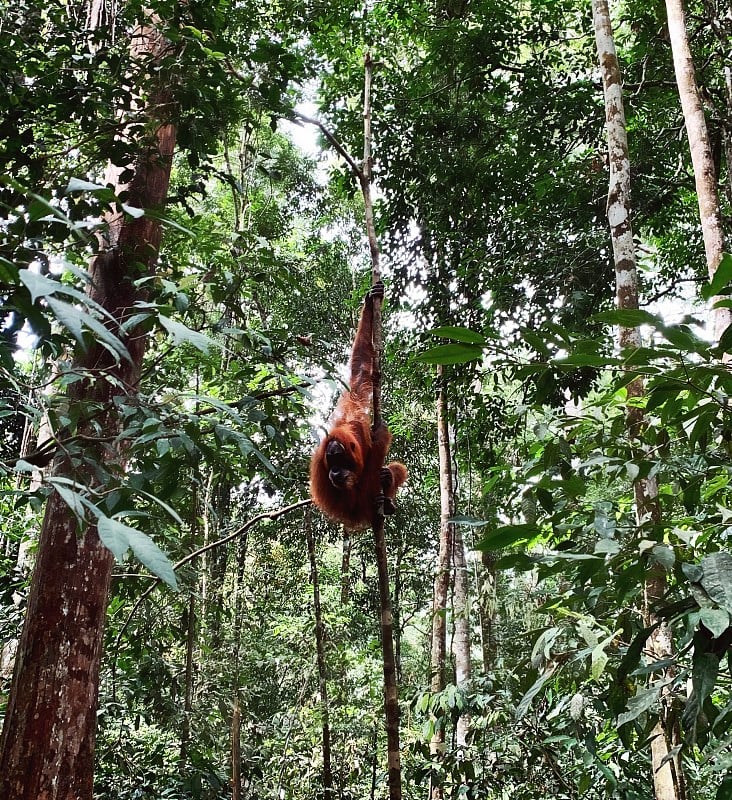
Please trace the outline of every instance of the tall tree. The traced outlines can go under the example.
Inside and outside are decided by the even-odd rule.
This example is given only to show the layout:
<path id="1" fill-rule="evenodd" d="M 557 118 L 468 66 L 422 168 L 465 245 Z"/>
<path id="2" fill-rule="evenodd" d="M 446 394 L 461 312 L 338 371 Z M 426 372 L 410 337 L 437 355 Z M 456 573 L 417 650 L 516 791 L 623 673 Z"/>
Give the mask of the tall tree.
<path id="1" fill-rule="evenodd" d="M 430 692 L 437 695 L 445 688 L 447 677 L 447 627 L 448 597 L 451 579 L 455 526 L 451 519 L 454 515 L 454 497 L 448 414 L 447 389 L 444 368 L 441 364 L 437 369 L 438 392 L 437 401 L 437 427 L 440 493 L 440 516 L 438 557 L 433 586 L 430 667 Z M 435 726 L 430 745 L 431 756 L 436 760 L 441 758 L 445 750 L 445 717 L 435 719 Z M 443 787 L 439 781 L 433 780 L 430 792 L 431 800 L 439 800 L 443 797 Z"/>
<path id="2" fill-rule="evenodd" d="M 331 737 L 330 733 L 327 665 L 326 650 L 326 629 L 322 614 L 318 568 L 315 547 L 315 542 L 312 529 L 312 517 L 311 510 L 307 508 L 305 519 L 305 532 L 310 568 L 310 576 L 313 592 L 313 612 L 315 623 L 315 639 L 318 673 L 320 702 L 322 722 L 322 751 L 323 767 L 322 774 L 323 796 L 324 800 L 332 800 L 335 795 L 331 762 Z"/>
<path id="3" fill-rule="evenodd" d="M 76 513 L 56 491 L 47 503 L 0 747 L 0 799 L 5 800 L 84 800 L 92 798 L 98 683 L 107 600 L 114 559 L 93 522 L 78 524 Z M 139 110 L 147 121 L 136 163 L 108 169 L 107 178 L 116 195 L 124 195 L 127 212 L 120 207 L 107 217 L 106 231 L 90 267 L 89 298 L 103 308 L 114 322 L 113 333 L 123 340 L 127 355 L 115 357 L 98 342 L 76 356 L 74 369 L 81 378 L 69 388 L 69 401 L 87 410 L 88 417 L 77 433 L 88 441 L 102 463 L 124 470 L 126 459 L 125 446 L 116 439 L 123 425 L 115 399 L 135 397 L 147 338 L 137 327 L 124 334 L 124 327 L 146 296 L 139 279 L 152 274 L 161 240 L 161 222 L 144 211 L 159 213 L 165 204 L 176 137 L 175 106 L 166 71 L 160 67 L 172 48 L 150 17 L 132 32 L 132 59 L 150 71 L 145 107 Z M 73 480 L 79 466 L 63 451 L 54 459 L 53 476 Z"/>
<path id="4" fill-rule="evenodd" d="M 687 34 L 683 0 L 666 0 L 669 35 L 672 49 L 675 74 L 687 133 L 692 162 L 708 272 L 711 281 L 720 263 L 724 249 L 724 235 L 718 189 L 718 176 L 712 152 L 704 111 L 701 100 Z M 732 309 L 721 307 L 713 311 L 713 331 L 716 341 L 732 321 Z"/>
<path id="5" fill-rule="evenodd" d="M 615 265 L 617 308 L 623 311 L 637 311 L 639 294 L 635 247 L 631 221 L 630 184 L 630 164 L 620 68 L 616 52 L 608 2 L 604 0 L 593 0 L 593 15 L 598 55 L 603 79 L 610 174 L 607 207 Z M 684 800 L 684 792 L 680 761 L 672 749 L 675 732 L 667 714 L 667 701 L 653 732 L 651 744 L 653 777 L 656 800 Z M 646 599 L 645 617 L 652 630 L 650 641 L 653 656 L 660 661 L 673 655 L 670 631 L 666 623 L 656 617 L 653 607 L 663 597 L 666 586 L 665 571 L 658 563 L 650 567 L 645 587 Z M 660 522 L 661 515 L 656 477 L 636 477 L 634 484 L 637 525 L 648 527 Z M 640 442 L 644 420 L 643 409 L 630 402 L 627 411 L 627 423 L 631 441 Z M 639 327 L 620 325 L 618 335 L 619 347 L 638 349 L 641 345 Z M 644 379 L 637 375 L 627 386 L 628 399 L 632 401 L 645 395 Z"/>
<path id="6" fill-rule="evenodd" d="M 459 526 L 455 526 L 453 540 L 453 609 L 454 627 L 453 650 L 455 661 L 455 681 L 457 689 L 463 693 L 467 692 L 471 676 L 471 630 L 469 586 L 469 578 L 464 538 Z M 456 723 L 456 745 L 463 750 L 461 756 L 466 757 L 467 738 L 470 721 L 470 714 L 462 711 Z"/>

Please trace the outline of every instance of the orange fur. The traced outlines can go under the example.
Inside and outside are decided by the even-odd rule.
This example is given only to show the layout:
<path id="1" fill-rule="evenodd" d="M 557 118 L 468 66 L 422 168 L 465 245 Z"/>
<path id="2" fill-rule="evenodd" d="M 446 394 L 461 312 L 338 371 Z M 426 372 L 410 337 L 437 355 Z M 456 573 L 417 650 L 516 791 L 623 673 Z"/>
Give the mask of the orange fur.
<path id="1" fill-rule="evenodd" d="M 350 390 L 342 395 L 332 417 L 328 434 L 315 451 L 311 459 L 310 476 L 311 495 L 315 504 L 323 513 L 353 529 L 365 528 L 373 523 L 378 495 L 383 494 L 387 499 L 384 504 L 386 514 L 393 512 L 393 501 L 398 489 L 407 479 L 407 470 L 403 464 L 396 462 L 383 466 L 392 438 L 390 431 L 383 423 L 373 430 L 371 424 L 374 350 L 373 343 L 373 296 L 383 296 L 383 285 L 377 284 L 367 298 L 362 312 L 351 355 Z"/>

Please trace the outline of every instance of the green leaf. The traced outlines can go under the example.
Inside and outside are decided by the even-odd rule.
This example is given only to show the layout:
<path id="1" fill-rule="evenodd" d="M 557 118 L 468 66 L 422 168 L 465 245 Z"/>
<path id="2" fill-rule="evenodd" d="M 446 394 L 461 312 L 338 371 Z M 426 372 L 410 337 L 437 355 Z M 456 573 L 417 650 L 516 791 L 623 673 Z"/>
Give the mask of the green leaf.
<path id="1" fill-rule="evenodd" d="M 127 204 L 122 203 L 121 206 L 124 212 L 134 219 L 142 218 L 145 214 L 145 210 L 137 207 L 130 206 Z"/>
<path id="2" fill-rule="evenodd" d="M 637 479 L 640 473 L 640 467 L 636 464 L 632 462 L 626 462 L 624 466 L 629 479 L 633 482 Z"/>
<path id="3" fill-rule="evenodd" d="M 448 522 L 468 527 L 477 528 L 483 527 L 489 524 L 489 520 L 483 520 L 478 518 L 462 515 L 456 515 L 449 518 Z"/>
<path id="4" fill-rule="evenodd" d="M 540 336 L 533 332 L 525 329 L 522 333 L 522 339 L 532 347 L 538 354 L 544 358 L 548 358 L 549 354 L 549 351 L 544 340 Z"/>
<path id="5" fill-rule="evenodd" d="M 732 324 L 730 324 L 723 332 L 720 337 L 717 345 L 720 351 L 725 352 L 729 352 L 732 347 Z"/>
<path id="6" fill-rule="evenodd" d="M 159 320 L 162 326 L 168 333 L 175 345 L 186 344 L 190 344 L 205 354 L 208 354 L 210 346 L 217 346 L 216 342 L 208 337 L 198 332 L 192 330 L 183 324 L 159 314 Z"/>
<path id="7" fill-rule="evenodd" d="M 525 542 L 535 538 L 541 533 L 540 529 L 537 525 L 531 524 L 521 524 L 500 527 L 476 543 L 476 549 L 483 551 L 490 550 L 496 550 L 511 546 L 521 542 Z"/>
<path id="8" fill-rule="evenodd" d="M 61 294 L 74 298 L 83 306 L 116 323 L 114 316 L 87 295 L 71 286 L 29 270 L 23 269 L 18 274 L 22 282 L 28 288 L 33 303 L 39 298 L 46 298 L 52 295 Z M 72 270 L 77 273 L 77 269 Z"/>
<path id="9" fill-rule="evenodd" d="M 113 554 L 117 560 L 121 562 L 128 551 L 130 547 L 130 540 L 129 533 L 132 529 L 117 521 L 105 516 L 101 516 L 98 521 L 98 532 L 102 542 Z"/>
<path id="10" fill-rule="evenodd" d="M 723 777 L 715 796 L 715 800 L 732 800 L 732 774 L 728 774 Z"/>
<path id="11" fill-rule="evenodd" d="M 113 554 L 118 561 L 122 561 L 127 551 L 131 549 L 137 558 L 154 574 L 174 589 L 177 589 L 177 583 L 171 562 L 150 537 L 140 531 L 124 524 L 115 519 L 100 515 L 97 525 L 99 535 L 102 542 Z"/>
<path id="12" fill-rule="evenodd" d="M 537 669 L 551 658 L 552 647 L 557 639 L 562 635 L 562 628 L 556 626 L 552 626 L 541 633 L 534 645 L 531 655 L 531 663 L 533 668 Z"/>
<path id="13" fill-rule="evenodd" d="M 14 462 L 13 469 L 14 471 L 20 473 L 32 473 L 38 470 L 38 468 L 32 464 L 22 459 L 19 459 Z"/>
<path id="14" fill-rule="evenodd" d="M 180 526 L 184 525 L 183 521 L 176 511 L 169 505 L 159 498 L 151 494 L 140 489 L 136 489 L 138 493 L 146 497 L 151 501 L 157 504 L 171 516 Z M 169 449 L 169 443 L 165 440 L 167 444 Z"/>
<path id="15" fill-rule="evenodd" d="M 192 230 L 165 216 L 156 210 L 148 208 L 144 210 L 145 216 L 151 219 L 154 219 L 158 221 L 162 224 L 168 226 L 177 230 L 194 239 L 195 235 Z"/>
<path id="16" fill-rule="evenodd" d="M 28 289 L 31 295 L 31 301 L 35 303 L 38 298 L 47 296 L 55 293 L 61 290 L 62 286 L 59 282 L 46 277 L 26 269 L 21 269 L 18 274 L 21 281 Z"/>
<path id="17" fill-rule="evenodd" d="M 618 668 L 618 680 L 622 683 L 635 668 L 640 661 L 647 640 L 655 628 L 655 625 L 642 630 L 633 640 L 627 649 L 625 654 Z"/>
<path id="18" fill-rule="evenodd" d="M 55 489 L 77 519 L 79 526 L 83 524 L 85 520 L 85 498 L 67 486 L 63 485 L 56 479 L 50 478 L 49 482 Z"/>
<path id="19" fill-rule="evenodd" d="M 621 547 L 619 543 L 613 539 L 604 538 L 597 541 L 594 546 L 593 551 L 593 555 L 614 555 L 620 552 Z"/>
<path id="20" fill-rule="evenodd" d="M 616 521 L 614 511 L 611 503 L 601 502 L 596 505 L 593 525 L 598 534 L 604 538 L 613 538 L 616 528 Z"/>
<path id="21" fill-rule="evenodd" d="M 96 191 L 105 189 L 105 186 L 87 181 L 82 179 L 71 177 L 65 189 L 65 193 L 69 193 L 77 191 Z"/>
<path id="22" fill-rule="evenodd" d="M 646 347 L 639 347 L 635 348 L 626 348 L 623 352 L 623 359 L 622 363 L 628 366 L 647 366 L 657 359 L 667 355 L 666 352 L 658 349 Z"/>
<path id="23" fill-rule="evenodd" d="M 136 557 L 155 575 L 160 578 L 173 589 L 177 590 L 177 583 L 173 567 L 167 556 L 153 541 L 150 537 L 143 533 L 131 528 L 130 545 Z"/>
<path id="24" fill-rule="evenodd" d="M 82 326 L 81 321 L 81 315 L 78 308 L 76 308 L 70 304 L 53 297 L 46 297 L 46 302 L 54 313 L 59 322 L 67 328 L 74 338 L 84 347 Z"/>
<path id="25" fill-rule="evenodd" d="M 685 326 L 664 326 L 660 329 L 665 338 L 678 349 L 684 352 L 691 352 L 702 353 L 709 349 L 710 344 L 702 340 L 694 334 Z"/>
<path id="26" fill-rule="evenodd" d="M 554 500 L 550 491 L 542 487 L 537 487 L 535 491 L 538 500 L 543 509 L 550 514 L 553 513 L 555 507 Z"/>
<path id="27" fill-rule="evenodd" d="M 721 290 L 727 287 L 732 280 L 732 256 L 728 253 L 724 253 L 710 282 L 702 286 L 700 290 L 700 294 L 703 299 L 708 300 L 713 297 L 720 294 Z"/>
<path id="28" fill-rule="evenodd" d="M 49 205 L 44 201 L 34 200 L 29 204 L 27 213 L 29 220 L 34 221 L 44 220 L 45 221 L 50 221 L 54 219 L 53 215 L 49 213 Z"/>
<path id="29" fill-rule="evenodd" d="M 602 561 L 602 556 L 593 554 L 564 551 L 546 551 L 540 555 L 536 556 L 537 561 L 545 563 L 551 563 L 558 560 L 561 561 Z"/>
<path id="30" fill-rule="evenodd" d="M 643 325 L 647 325 L 657 328 L 662 328 L 664 324 L 660 316 L 656 315 L 644 310 L 636 309 L 619 309 L 600 313 L 593 316 L 594 320 L 614 325 L 631 328 Z"/>
<path id="31" fill-rule="evenodd" d="M 547 681 L 550 680 L 554 673 L 554 668 L 550 668 L 542 675 L 538 679 L 526 693 L 520 702 L 516 710 L 515 715 L 516 719 L 520 719 L 525 715 L 529 708 L 533 699 L 541 690 Z"/>
<path id="32" fill-rule="evenodd" d="M 630 698 L 627 705 L 628 711 L 619 715 L 617 723 L 618 727 L 626 724 L 634 720 L 654 705 L 659 698 L 662 686 L 660 684 L 656 684 L 646 689 L 640 687 L 634 697 Z"/>
<path id="33" fill-rule="evenodd" d="M 470 329 L 462 327 L 444 326 L 430 331 L 431 336 L 451 339 L 455 341 L 469 344 L 473 344 L 485 346 L 487 342 L 486 338 L 479 333 Z"/>
<path id="34" fill-rule="evenodd" d="M 711 633 L 715 639 L 721 637 L 730 625 L 730 615 L 728 611 L 724 609 L 706 608 L 702 608 L 699 613 L 699 619 Z"/>
<path id="35" fill-rule="evenodd" d="M 463 363 L 480 359 L 483 354 L 483 349 L 475 345 L 463 344 L 449 344 L 438 346 L 430 349 L 416 356 L 416 361 L 422 363 L 447 365 Z"/>
<path id="36" fill-rule="evenodd" d="M 669 572 L 672 570 L 675 563 L 675 554 L 673 548 L 667 545 L 657 544 L 652 547 L 651 554 L 652 561 L 663 567 L 665 571 Z"/>
<path id="37" fill-rule="evenodd" d="M 592 353 L 574 353 L 564 358 L 554 360 L 552 363 L 558 367 L 588 367 L 603 368 L 620 364 L 620 360 L 610 356 L 604 356 Z"/>
<path id="38" fill-rule="evenodd" d="M 50 220 L 56 219 L 60 216 L 64 219 L 66 219 L 57 207 L 50 203 L 45 197 L 33 194 L 29 194 L 32 200 L 29 204 L 28 209 L 28 215 L 30 220 L 35 221 L 46 218 Z"/>
<path id="39" fill-rule="evenodd" d="M 605 667 L 609 660 L 609 658 L 605 651 L 605 647 L 607 646 L 607 642 L 602 642 L 595 647 L 592 651 L 591 658 L 591 677 L 597 682 L 603 674 Z"/>
<path id="40" fill-rule="evenodd" d="M 122 341 L 117 337 L 95 317 L 78 307 L 65 302 L 54 297 L 48 296 L 45 301 L 53 311 L 58 320 L 66 327 L 85 350 L 86 346 L 83 337 L 82 324 L 95 334 L 96 340 L 112 353 L 116 359 L 123 358 L 131 361 L 131 357 Z"/>
<path id="41" fill-rule="evenodd" d="M 711 599 L 721 608 L 732 614 L 732 554 L 722 551 L 705 556 L 701 562 L 703 573 L 700 583 Z"/>
<path id="42" fill-rule="evenodd" d="M 692 692 L 687 701 L 682 718 L 682 722 L 685 727 L 692 727 L 695 723 L 697 717 L 703 706 L 704 702 L 713 690 L 716 682 L 719 666 L 719 657 L 713 653 L 700 648 L 695 648 L 693 656 L 692 679 Z"/>

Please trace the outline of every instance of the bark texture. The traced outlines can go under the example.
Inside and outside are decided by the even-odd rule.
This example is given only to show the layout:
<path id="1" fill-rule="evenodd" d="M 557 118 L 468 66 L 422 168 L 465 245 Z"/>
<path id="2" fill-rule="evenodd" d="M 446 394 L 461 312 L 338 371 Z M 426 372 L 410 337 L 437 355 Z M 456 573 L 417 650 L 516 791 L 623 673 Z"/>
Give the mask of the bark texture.
<path id="1" fill-rule="evenodd" d="M 93 525 L 78 531 L 75 516 L 57 494 L 53 494 L 47 504 L 0 746 L 0 800 L 92 800 L 97 698 L 104 623 L 114 556 L 103 546 Z M 120 324 L 131 314 L 135 301 L 144 299 L 133 282 L 154 268 L 161 237 L 160 223 L 144 216 L 133 220 L 121 212 L 108 217 L 108 233 L 90 267 L 90 298 L 104 307 Z M 121 431 L 113 400 L 115 396 L 136 394 L 145 344 L 144 336 L 133 331 L 124 341 L 131 358 L 116 363 L 105 348 L 93 347 L 74 362 L 77 369 L 88 376 L 70 390 L 71 403 L 92 403 L 104 410 L 93 420 L 112 439 Z M 164 87 L 156 87 L 149 95 L 150 140 L 134 167 L 134 177 L 128 186 L 112 180 L 116 193 L 126 193 L 125 201 L 130 207 L 162 209 L 167 194 L 176 129 L 170 118 L 170 99 Z M 153 28 L 139 28 L 133 36 L 134 57 L 157 60 L 168 44 Z M 97 454 L 111 471 L 124 469 L 125 453 L 119 445 L 101 445 Z M 54 474 L 74 477 L 74 465 L 63 455 L 54 464 Z M 117 176 L 121 171 L 113 168 L 108 175 Z M 96 435 L 91 426 L 86 433 Z"/>
<path id="2" fill-rule="evenodd" d="M 447 636 L 447 609 L 450 584 L 455 532 L 454 524 L 449 521 L 454 513 L 453 501 L 454 497 L 453 486 L 444 368 L 438 364 L 437 371 L 438 390 L 437 403 L 437 423 L 441 510 L 440 521 L 438 562 L 434 580 L 433 593 L 430 670 L 430 689 L 432 694 L 437 694 L 446 687 Z M 445 736 L 444 719 L 438 722 L 429 747 L 433 758 L 440 758 L 445 751 Z M 434 782 L 430 789 L 431 800 L 440 800 L 443 796 L 442 786 Z"/>
<path id="3" fill-rule="evenodd" d="M 374 515 L 373 528 L 375 560 L 377 568 L 380 603 L 380 624 L 383 660 L 385 723 L 387 738 L 387 769 L 390 800 L 402 799 L 398 690 L 396 662 L 394 648 L 392 608 L 388 570 L 388 560 L 384 529 L 383 502 Z M 372 169 L 371 90 L 373 63 L 371 56 L 367 51 L 364 60 L 364 154 L 362 168 L 358 174 L 364 202 L 366 228 L 372 267 L 372 285 L 381 279 L 379 259 L 380 251 L 376 234 L 371 193 Z M 373 309 L 373 329 L 372 337 L 375 353 L 373 364 L 373 423 L 376 427 L 381 421 L 381 389 L 382 333 L 381 300 L 376 298 Z"/>
<path id="4" fill-rule="evenodd" d="M 453 653 L 455 660 L 455 680 L 457 688 L 463 692 L 467 692 L 471 676 L 471 639 L 468 573 L 464 540 L 459 527 L 455 525 L 453 542 L 454 581 L 453 604 L 454 626 Z M 469 713 L 463 712 L 459 717 L 456 724 L 456 743 L 459 748 L 466 748 L 470 717 Z M 451 503 L 454 508 L 454 499 Z"/>
<path id="5" fill-rule="evenodd" d="M 482 551 L 481 560 L 482 567 L 480 579 L 480 593 L 479 598 L 483 671 L 486 676 L 494 669 L 497 650 L 497 637 L 496 632 L 497 618 L 496 587 L 497 576 L 496 563 L 497 559 L 495 553 L 491 551 Z"/>
<path id="6" fill-rule="evenodd" d="M 598 54 L 604 88 L 610 173 L 607 209 L 615 263 L 617 308 L 633 310 L 638 308 L 638 281 L 630 212 L 630 165 L 620 69 L 615 49 L 614 39 L 607 0 L 592 0 L 593 16 Z M 663 708 L 651 750 L 655 800 L 684 800 L 684 791 L 679 757 L 668 758 L 672 748 L 673 731 L 666 731 L 664 727 L 668 697 L 662 699 Z M 635 480 L 633 485 L 638 527 L 656 524 L 661 518 L 656 478 L 644 478 Z M 661 599 L 665 591 L 666 577 L 662 569 L 657 566 L 650 568 L 645 584 L 644 615 L 647 624 L 654 624 L 653 603 Z M 660 624 L 649 638 L 650 654 L 655 660 L 672 656 L 672 642 L 667 628 Z M 627 412 L 628 437 L 640 446 L 640 438 L 645 422 L 643 411 L 630 403 Z M 619 346 L 624 347 L 638 347 L 641 343 L 639 329 L 620 326 L 618 333 Z M 627 385 L 628 399 L 642 397 L 645 391 L 643 380 L 638 376 Z M 643 453 L 639 448 L 638 456 L 642 459 Z"/>
<path id="7" fill-rule="evenodd" d="M 687 34 L 683 0 L 666 0 L 667 17 L 676 79 L 688 138 L 694 174 L 707 266 L 710 278 L 714 275 L 721 260 L 724 248 L 724 238 L 717 182 L 718 181 L 703 108 L 699 92 Z M 718 307 L 713 314 L 713 332 L 716 340 L 732 321 L 732 310 Z"/>
<path id="8" fill-rule="evenodd" d="M 396 667 L 393 637 L 393 619 L 391 605 L 387 554 L 384 533 L 384 516 L 374 526 L 374 540 L 380 600 L 380 625 L 383 656 L 384 694 L 387 743 L 387 768 L 390 800 L 401 800 L 402 795 L 401 780 L 400 737 L 399 724 L 400 716 Z"/>
<path id="9" fill-rule="evenodd" d="M 313 592 L 313 610 L 315 621 L 316 648 L 319 683 L 322 730 L 322 747 L 323 767 L 322 776 L 324 800 L 332 800 L 335 796 L 331 763 L 331 751 L 329 717 L 329 706 L 327 680 L 327 665 L 325 649 L 325 643 L 326 633 L 322 615 L 319 585 L 319 579 L 311 519 L 311 508 L 306 509 L 305 528 Z"/>
<path id="10" fill-rule="evenodd" d="M 242 795 L 241 786 L 241 714 L 239 700 L 237 696 L 234 701 L 231 726 L 231 776 L 232 800 L 241 800 Z"/>

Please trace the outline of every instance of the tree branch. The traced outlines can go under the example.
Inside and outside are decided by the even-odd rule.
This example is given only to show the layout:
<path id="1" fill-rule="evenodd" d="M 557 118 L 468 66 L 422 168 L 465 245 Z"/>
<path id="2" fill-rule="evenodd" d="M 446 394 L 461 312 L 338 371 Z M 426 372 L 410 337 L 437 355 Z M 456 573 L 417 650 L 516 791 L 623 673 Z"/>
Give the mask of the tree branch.
<path id="1" fill-rule="evenodd" d="M 312 500 L 308 498 L 285 507 L 257 515 L 231 533 L 220 539 L 210 543 L 188 554 L 173 565 L 174 572 L 191 561 L 209 551 L 227 543 L 244 534 L 259 522 L 266 519 L 274 520 L 294 510 L 312 505 Z M 112 670 L 114 676 L 116 673 L 116 662 L 122 635 L 123 635 L 140 606 L 162 581 L 157 575 L 151 584 L 138 598 L 122 626 L 115 640 L 113 651 L 114 653 Z M 113 678 L 113 683 L 116 689 L 116 682 Z M 115 695 L 115 688 L 112 693 Z"/>
<path id="2" fill-rule="evenodd" d="M 347 162 L 353 173 L 360 181 L 363 177 L 363 171 L 331 131 L 328 130 L 319 120 L 307 116 L 297 111 L 294 111 L 294 116 L 303 123 L 310 124 L 316 126 L 336 150 L 344 159 Z"/>

